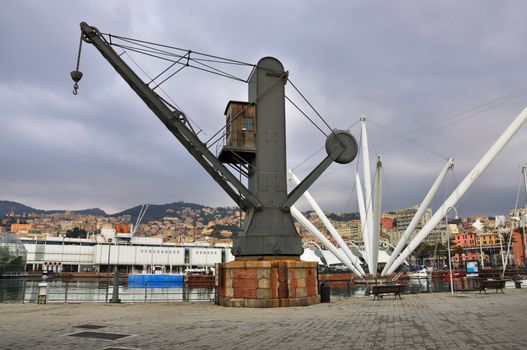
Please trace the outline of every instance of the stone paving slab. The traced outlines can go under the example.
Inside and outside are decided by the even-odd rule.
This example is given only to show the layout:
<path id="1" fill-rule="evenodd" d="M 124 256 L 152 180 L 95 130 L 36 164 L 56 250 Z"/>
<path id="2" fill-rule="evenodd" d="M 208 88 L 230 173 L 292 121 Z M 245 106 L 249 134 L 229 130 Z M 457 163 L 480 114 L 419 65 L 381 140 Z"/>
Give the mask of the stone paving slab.
<path id="1" fill-rule="evenodd" d="M 206 303 L 66 304 L 0 304 L 0 349 L 98 349 L 115 348 L 138 349 L 229 349 L 233 350 L 260 349 L 486 349 L 527 349 L 527 289 L 507 289 L 505 294 L 460 293 L 453 297 L 446 293 L 403 295 L 401 300 L 388 297 L 374 301 L 372 297 L 332 298 L 332 303 L 301 307 L 268 309 L 228 308 Z M 106 326 L 93 331 L 133 335 L 113 341 L 67 336 L 82 330 L 76 327 L 86 324 Z"/>

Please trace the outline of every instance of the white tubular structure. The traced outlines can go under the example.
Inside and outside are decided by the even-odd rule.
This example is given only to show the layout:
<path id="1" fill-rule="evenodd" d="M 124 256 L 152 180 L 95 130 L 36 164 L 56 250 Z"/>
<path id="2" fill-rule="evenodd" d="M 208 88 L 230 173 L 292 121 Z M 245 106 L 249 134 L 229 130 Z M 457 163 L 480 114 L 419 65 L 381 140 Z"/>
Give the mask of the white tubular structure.
<path id="1" fill-rule="evenodd" d="M 305 191 L 303 195 L 309 203 L 316 213 L 331 235 L 342 249 L 345 254 L 360 273 L 360 276 L 364 275 L 364 271 L 360 265 L 359 258 L 353 255 L 340 235 L 323 212 L 309 192 Z M 301 182 L 289 168 L 288 173 L 291 180 L 297 185 Z"/>
<path id="2" fill-rule="evenodd" d="M 395 261 L 386 273 L 391 274 L 413 251 L 427 236 L 433 229 L 444 217 L 448 208 L 455 205 L 493 160 L 525 122 L 527 119 L 527 106 L 512 122 L 509 126 L 476 165 L 469 173 L 427 223 L 407 247 Z"/>
<path id="3" fill-rule="evenodd" d="M 377 159 L 377 163 L 375 177 L 374 197 L 373 220 L 373 225 L 371 239 L 371 247 L 372 257 L 371 257 L 373 269 L 376 273 L 377 269 L 379 249 L 380 233 L 381 210 L 382 192 L 382 165 L 381 158 L 378 154 Z"/>
<path id="4" fill-rule="evenodd" d="M 356 171 L 355 178 L 356 176 L 356 188 L 360 217 L 361 221 L 361 225 L 363 233 L 363 240 L 365 249 L 364 253 L 364 257 L 365 261 L 369 264 L 369 236 L 365 210 L 364 199 L 359 175 Z"/>
<path id="5" fill-rule="evenodd" d="M 139 227 L 139 225 L 141 222 L 149 206 L 149 204 L 145 204 L 147 205 L 141 205 L 140 211 L 136 220 L 136 223 L 131 230 L 131 235 L 134 236 L 136 232 Z"/>
<path id="6" fill-rule="evenodd" d="M 345 265 L 354 273 L 360 277 L 362 277 L 362 275 L 355 267 L 347 257 L 340 251 L 319 231 L 296 207 L 292 206 L 290 209 L 292 215 L 296 220 L 316 237 L 320 240 L 323 245 L 329 250 Z"/>
<path id="7" fill-rule="evenodd" d="M 510 251 L 510 248 L 512 240 L 513 233 L 513 229 L 512 226 L 509 235 L 509 239 L 507 243 L 507 247 L 505 259 L 503 265 L 502 278 L 503 278 L 508 264 Z"/>
<path id="8" fill-rule="evenodd" d="M 527 224 L 527 213 L 522 217 L 520 217 L 523 234 L 523 241 L 525 249 L 525 257 L 526 261 L 523 262 L 527 265 L 527 242 L 526 238 L 525 227 Z M 527 201 L 527 167 L 522 167 L 522 172 L 524 176 L 524 181 L 526 198 Z"/>
<path id="9" fill-rule="evenodd" d="M 447 162 L 420 205 L 418 209 L 404 233 L 401 237 L 396 246 L 382 272 L 381 271 L 381 275 L 386 275 L 388 270 L 391 266 L 394 261 L 398 256 L 403 249 L 412 233 L 418 224 L 423 215 L 437 192 L 441 184 L 447 175 L 449 170 L 453 167 L 453 158 L 448 158 Z"/>
<path id="10" fill-rule="evenodd" d="M 527 195 L 527 167 L 522 167 L 522 172 L 524 176 L 524 182 L 526 197 Z M 526 257 L 527 259 L 527 256 Z"/>
<path id="11" fill-rule="evenodd" d="M 372 259 L 374 246 L 372 246 L 373 220 L 372 192 L 371 185 L 370 162 L 369 157 L 369 153 L 367 133 L 366 128 L 366 117 L 360 117 L 361 125 L 361 138 L 362 142 L 363 162 L 364 187 L 365 191 L 365 196 L 364 201 L 366 209 L 366 217 L 365 219 L 367 223 L 368 233 L 370 242 L 369 242 L 367 251 L 368 251 L 367 255 L 369 259 L 368 264 L 369 273 L 373 275 L 377 272 L 374 268 Z"/>

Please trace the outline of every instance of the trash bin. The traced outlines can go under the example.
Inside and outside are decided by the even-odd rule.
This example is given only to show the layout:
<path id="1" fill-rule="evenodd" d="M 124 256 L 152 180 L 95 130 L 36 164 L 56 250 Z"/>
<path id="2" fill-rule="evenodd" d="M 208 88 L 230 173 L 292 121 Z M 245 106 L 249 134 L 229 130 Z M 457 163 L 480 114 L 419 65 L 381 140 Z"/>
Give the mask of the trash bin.
<path id="1" fill-rule="evenodd" d="M 328 283 L 322 283 L 320 287 L 321 304 L 322 303 L 329 303 L 330 301 L 330 295 L 331 291 L 330 284 Z"/>
<path id="2" fill-rule="evenodd" d="M 521 286 L 522 282 L 520 281 L 514 281 L 515 285 L 515 288 L 520 289 L 521 289 Z"/>
<path id="3" fill-rule="evenodd" d="M 48 283 L 44 282 L 38 284 L 39 290 L 38 299 L 37 303 L 40 304 L 46 304 L 47 302 L 47 295 Z"/>

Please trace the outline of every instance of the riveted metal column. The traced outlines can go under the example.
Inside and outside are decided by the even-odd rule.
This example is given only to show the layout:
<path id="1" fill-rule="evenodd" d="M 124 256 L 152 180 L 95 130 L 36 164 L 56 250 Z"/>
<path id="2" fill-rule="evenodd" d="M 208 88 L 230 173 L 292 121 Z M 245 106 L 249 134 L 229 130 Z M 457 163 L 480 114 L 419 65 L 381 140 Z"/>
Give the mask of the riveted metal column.
<path id="1" fill-rule="evenodd" d="M 285 84 L 287 80 L 287 74 L 279 61 L 271 57 L 267 57 L 260 60 L 249 80 L 249 101 L 255 101 L 256 107 L 256 155 L 253 162 L 254 167 L 249 177 L 249 189 L 259 200 L 262 204 L 262 209 L 253 208 L 249 210 L 242 235 L 234 241 L 233 252 L 235 256 L 300 256 L 303 251 L 300 238 L 296 231 L 290 212 L 282 210 L 282 205 L 287 199 L 285 105 Z"/>

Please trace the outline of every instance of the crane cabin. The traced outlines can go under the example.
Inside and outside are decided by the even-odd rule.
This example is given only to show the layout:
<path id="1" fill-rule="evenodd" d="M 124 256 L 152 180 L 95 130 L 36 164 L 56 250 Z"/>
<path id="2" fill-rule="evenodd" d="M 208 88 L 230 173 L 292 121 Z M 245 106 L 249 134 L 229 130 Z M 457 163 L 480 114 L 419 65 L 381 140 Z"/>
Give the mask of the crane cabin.
<path id="1" fill-rule="evenodd" d="M 254 103 L 235 101 L 229 101 L 225 110 L 226 124 L 226 128 L 224 145 L 219 155 L 219 160 L 224 163 L 237 164 L 243 164 L 250 163 L 254 158 L 256 154 L 256 107 Z"/>

